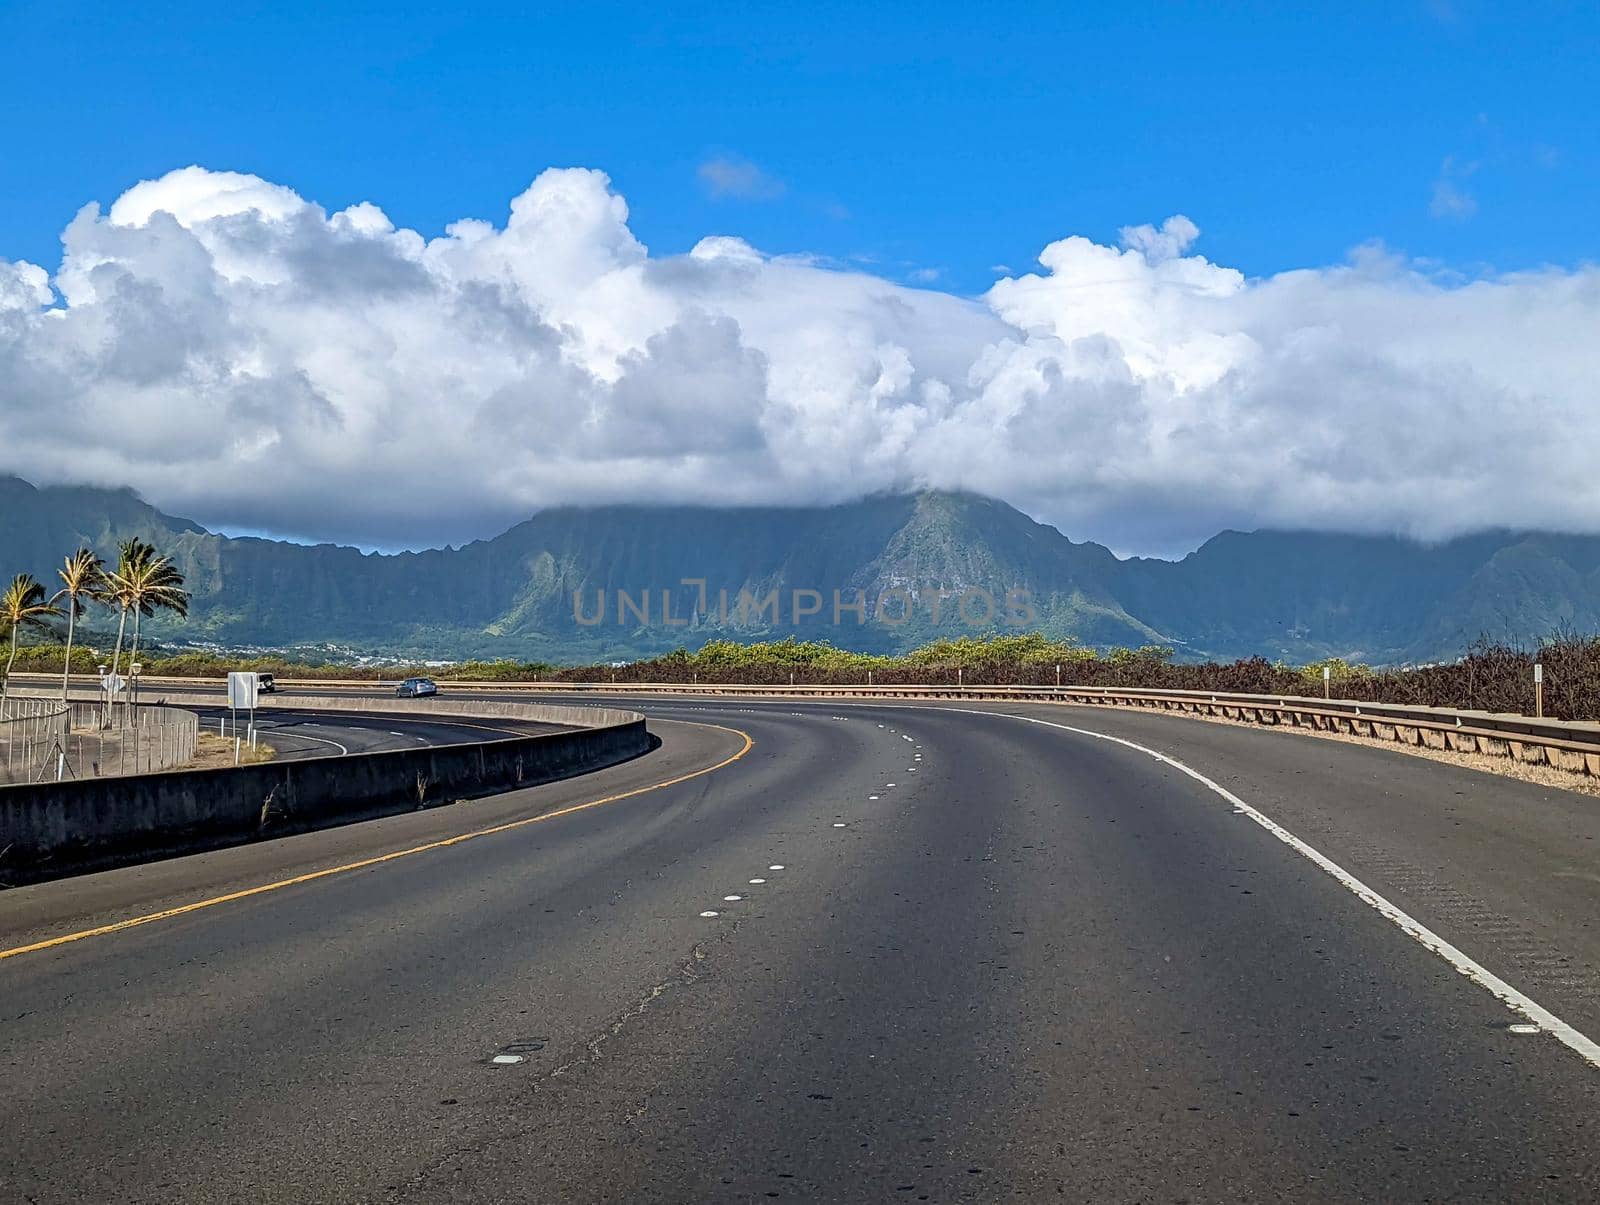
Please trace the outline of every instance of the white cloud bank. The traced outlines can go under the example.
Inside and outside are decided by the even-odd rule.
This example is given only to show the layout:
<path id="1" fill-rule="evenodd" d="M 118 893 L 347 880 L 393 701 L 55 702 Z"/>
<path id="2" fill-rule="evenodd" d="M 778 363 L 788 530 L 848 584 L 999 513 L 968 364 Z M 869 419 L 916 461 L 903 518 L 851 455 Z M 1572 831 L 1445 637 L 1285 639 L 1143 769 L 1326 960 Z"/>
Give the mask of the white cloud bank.
<path id="1" fill-rule="evenodd" d="M 1002 280 L 973 300 L 758 252 L 737 238 L 707 237 L 686 256 L 652 257 L 628 229 L 628 206 L 599 171 L 548 170 L 514 201 L 505 226 L 465 219 L 429 241 L 365 203 L 330 215 L 288 189 L 254 177 L 190 167 L 131 188 L 104 213 L 89 205 L 67 226 L 58 273 L 0 259 L 0 468 L 36 480 L 130 484 L 164 508 L 219 525 L 396 546 L 489 534 L 545 505 L 626 500 L 783 503 L 843 500 L 890 487 L 963 487 L 1002 497 L 1068 531 L 1128 550 L 1172 551 L 1226 526 L 1300 526 L 1441 536 L 1498 524 L 1600 531 L 1600 268 L 1548 269 L 1444 282 L 1377 250 L 1343 264 L 1253 280 L 1191 252 L 1199 230 L 1185 217 L 1123 229 L 1119 248 L 1069 236 L 1042 251 L 1042 272 Z"/>

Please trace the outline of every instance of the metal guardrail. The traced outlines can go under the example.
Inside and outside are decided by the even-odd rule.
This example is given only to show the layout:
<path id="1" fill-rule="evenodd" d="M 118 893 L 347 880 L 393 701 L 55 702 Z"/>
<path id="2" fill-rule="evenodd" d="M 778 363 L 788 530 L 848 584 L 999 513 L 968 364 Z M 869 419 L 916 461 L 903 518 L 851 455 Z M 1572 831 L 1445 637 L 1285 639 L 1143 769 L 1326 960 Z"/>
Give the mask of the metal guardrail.
<path id="1" fill-rule="evenodd" d="M 453 691 L 490 691 L 749 696 L 754 697 L 967 700 L 1056 703 L 1141 708 L 1223 718 L 1275 727 L 1347 734 L 1436 749 L 1501 757 L 1600 778 L 1600 724 L 1480 711 L 1297 696 L 1114 687 L 959 685 L 787 685 L 682 683 L 454 681 L 440 677 L 440 687 Z M 383 684 L 371 680 L 279 679 L 279 686 L 372 689 Z M 144 687 L 195 685 L 195 679 L 148 679 Z"/>
<path id="2" fill-rule="evenodd" d="M 868 698 L 1034 702 L 1130 707 L 1212 716 L 1270 726 L 1353 735 L 1436 749 L 1503 757 L 1600 778 L 1600 724 L 1479 711 L 1296 696 L 1110 687 L 990 686 L 872 686 L 709 684 L 548 683 L 529 686 L 534 689 L 604 693 L 722 695 L 803 698 Z"/>

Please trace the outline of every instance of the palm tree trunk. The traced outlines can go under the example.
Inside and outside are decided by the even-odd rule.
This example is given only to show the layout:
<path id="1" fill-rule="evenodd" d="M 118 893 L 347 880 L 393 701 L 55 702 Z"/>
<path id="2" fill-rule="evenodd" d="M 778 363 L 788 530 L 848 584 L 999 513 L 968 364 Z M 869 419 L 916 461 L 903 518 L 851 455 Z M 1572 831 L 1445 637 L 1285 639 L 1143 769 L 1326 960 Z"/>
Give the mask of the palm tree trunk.
<path id="1" fill-rule="evenodd" d="M 127 614 L 126 606 L 120 612 L 118 633 L 110 672 L 113 676 L 118 672 L 126 622 Z"/>
<path id="2" fill-rule="evenodd" d="M 6 673 L 3 683 L 0 683 L 0 700 L 4 699 L 8 694 L 12 669 L 17 651 L 17 630 L 20 624 L 12 625 L 10 637 L 10 655 L 8 660 Z"/>
<path id="3" fill-rule="evenodd" d="M 115 680 L 120 662 L 120 657 L 127 615 L 127 608 L 123 607 L 120 615 L 118 633 L 110 672 L 111 680 Z M 111 719 L 114 699 L 114 692 L 107 688 L 105 708 L 105 727 L 109 728 Z"/>
<path id="4" fill-rule="evenodd" d="M 134 702 L 134 680 L 132 670 L 137 661 L 140 638 L 140 623 L 142 611 L 135 609 L 134 616 L 134 630 L 129 664 L 130 668 L 130 682 L 125 705 L 131 718 Z"/>
<path id="5" fill-rule="evenodd" d="M 71 656 L 73 649 L 76 612 L 76 596 L 69 596 L 69 622 L 63 676 L 63 687 L 62 700 L 65 705 L 68 701 L 68 696 L 70 676 Z"/>

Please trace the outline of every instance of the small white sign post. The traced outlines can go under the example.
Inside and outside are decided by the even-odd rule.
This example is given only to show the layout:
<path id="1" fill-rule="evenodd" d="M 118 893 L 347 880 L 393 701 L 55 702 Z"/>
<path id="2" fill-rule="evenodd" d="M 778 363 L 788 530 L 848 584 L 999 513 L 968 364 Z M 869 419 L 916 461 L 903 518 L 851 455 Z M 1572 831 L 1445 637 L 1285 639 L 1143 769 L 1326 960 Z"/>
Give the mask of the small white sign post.
<path id="1" fill-rule="evenodd" d="M 250 714 L 249 724 L 253 730 L 254 713 L 259 697 L 259 676 L 256 672 L 232 671 L 228 675 L 228 695 L 229 705 L 232 712 L 232 724 L 235 741 L 235 763 L 239 762 L 240 740 L 237 730 L 237 713 L 239 709 L 247 709 Z"/>
<path id="2" fill-rule="evenodd" d="M 1325 699 L 1331 698 L 1331 667 L 1325 664 L 1322 668 L 1322 674 L 1325 690 Z"/>
<path id="3" fill-rule="evenodd" d="M 1533 667 L 1536 692 L 1536 717 L 1542 718 L 1543 674 L 1542 663 L 1536 662 Z"/>

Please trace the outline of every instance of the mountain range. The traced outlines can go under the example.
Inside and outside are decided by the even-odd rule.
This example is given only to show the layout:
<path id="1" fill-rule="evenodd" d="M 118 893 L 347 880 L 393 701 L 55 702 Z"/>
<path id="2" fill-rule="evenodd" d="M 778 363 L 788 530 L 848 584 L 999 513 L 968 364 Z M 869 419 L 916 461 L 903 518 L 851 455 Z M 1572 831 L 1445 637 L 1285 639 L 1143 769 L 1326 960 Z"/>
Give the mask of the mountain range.
<path id="1" fill-rule="evenodd" d="M 26 571 L 50 583 L 64 555 L 85 544 L 112 558 L 119 540 L 139 535 L 175 559 L 194 594 L 188 621 L 154 620 L 147 630 L 169 643 L 245 648 L 331 646 L 356 653 L 425 658 L 501 657 L 586 662 L 650 655 L 716 638 L 815 638 L 866 651 L 897 651 L 942 635 L 1031 629 L 1097 646 L 1164 644 L 1184 659 L 1261 655 L 1301 662 L 1332 656 L 1383 664 L 1449 659 L 1479 637 L 1526 642 L 1559 631 L 1600 631 L 1600 537 L 1497 530 L 1428 545 L 1393 537 L 1286 531 L 1223 532 L 1181 560 L 1121 559 L 1099 544 L 1075 542 L 998 500 L 949 491 L 886 495 L 829 507 L 723 508 L 630 505 L 549 509 L 493 538 L 453 548 L 391 554 L 219 534 L 157 510 L 130 491 L 77 486 L 38 487 L 0 475 L 0 575 Z"/>

